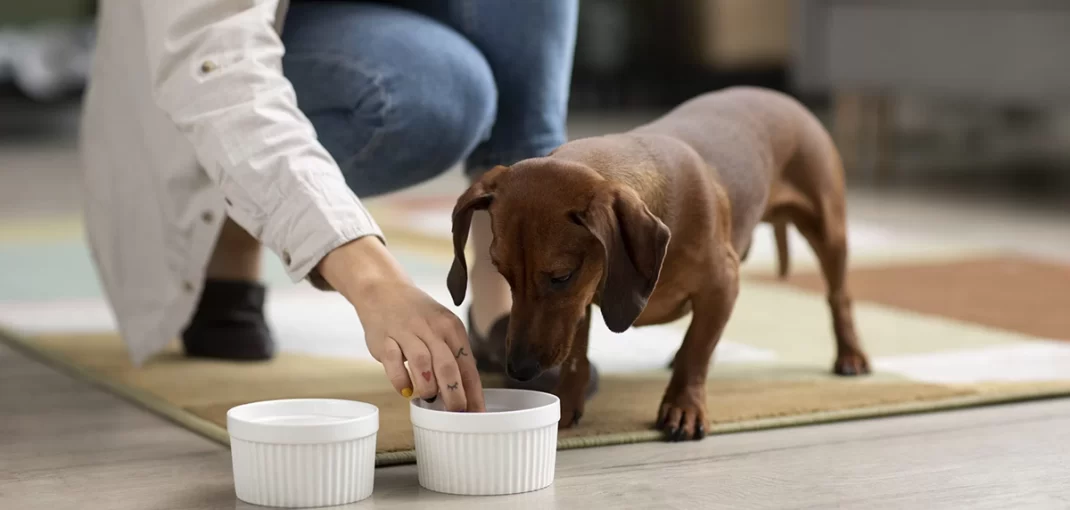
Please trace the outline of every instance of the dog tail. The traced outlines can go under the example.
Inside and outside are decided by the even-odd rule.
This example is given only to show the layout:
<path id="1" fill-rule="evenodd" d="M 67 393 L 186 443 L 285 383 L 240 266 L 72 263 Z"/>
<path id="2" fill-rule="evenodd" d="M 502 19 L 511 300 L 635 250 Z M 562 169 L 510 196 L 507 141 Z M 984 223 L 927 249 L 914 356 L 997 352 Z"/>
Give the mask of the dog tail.
<path id="1" fill-rule="evenodd" d="M 778 221 L 773 223 L 774 233 L 778 259 L 778 277 L 783 280 L 788 275 L 789 267 L 789 252 L 787 232 L 787 224 L 783 221 Z"/>

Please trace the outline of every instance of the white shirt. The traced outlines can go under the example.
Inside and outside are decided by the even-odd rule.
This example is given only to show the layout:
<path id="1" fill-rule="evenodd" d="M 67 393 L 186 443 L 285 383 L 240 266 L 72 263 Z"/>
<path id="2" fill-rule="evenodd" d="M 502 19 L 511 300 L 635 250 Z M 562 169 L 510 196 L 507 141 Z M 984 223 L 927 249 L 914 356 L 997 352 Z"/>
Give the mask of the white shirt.
<path id="1" fill-rule="evenodd" d="M 86 228 L 93 255 L 104 288 L 133 361 L 138 364 L 157 353 L 181 332 L 196 306 L 208 261 L 226 215 L 231 218 L 281 258 L 294 282 L 306 278 L 326 253 L 342 244 L 367 235 L 383 236 L 378 226 L 346 184 L 336 163 L 318 142 L 312 125 L 297 107 L 294 89 L 282 73 L 283 47 L 279 35 L 288 0 L 103 0 L 99 5 L 97 46 L 84 106 L 81 142 L 86 192 Z"/>

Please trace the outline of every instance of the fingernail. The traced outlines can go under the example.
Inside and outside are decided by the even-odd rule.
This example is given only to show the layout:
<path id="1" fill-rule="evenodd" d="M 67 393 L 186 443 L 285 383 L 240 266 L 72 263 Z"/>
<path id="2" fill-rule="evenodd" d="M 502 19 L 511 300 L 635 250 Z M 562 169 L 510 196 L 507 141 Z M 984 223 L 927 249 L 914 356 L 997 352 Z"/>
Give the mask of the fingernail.
<path id="1" fill-rule="evenodd" d="M 405 389 L 401 390 L 401 395 L 406 398 L 410 398 L 413 394 L 413 390 L 410 388 L 403 388 Z"/>

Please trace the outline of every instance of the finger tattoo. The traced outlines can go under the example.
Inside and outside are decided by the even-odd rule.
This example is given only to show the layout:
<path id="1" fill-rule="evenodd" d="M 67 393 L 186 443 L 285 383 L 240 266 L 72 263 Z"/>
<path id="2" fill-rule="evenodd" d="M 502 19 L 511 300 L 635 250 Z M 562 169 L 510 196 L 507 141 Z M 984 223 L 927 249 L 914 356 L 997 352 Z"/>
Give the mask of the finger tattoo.
<path id="1" fill-rule="evenodd" d="M 463 356 L 468 356 L 468 353 L 466 352 L 464 347 L 460 347 L 455 355 L 455 359 L 458 359 Z"/>
<path id="2" fill-rule="evenodd" d="M 454 390 L 458 389 L 459 385 L 459 383 L 455 383 L 451 384 L 448 384 L 447 387 L 450 390 Z"/>

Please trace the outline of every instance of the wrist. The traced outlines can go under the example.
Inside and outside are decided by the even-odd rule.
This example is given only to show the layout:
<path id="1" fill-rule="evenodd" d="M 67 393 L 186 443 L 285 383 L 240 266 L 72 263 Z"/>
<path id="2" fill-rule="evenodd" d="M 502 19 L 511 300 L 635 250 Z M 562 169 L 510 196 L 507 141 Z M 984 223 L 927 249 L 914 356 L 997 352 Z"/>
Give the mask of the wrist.
<path id="1" fill-rule="evenodd" d="M 409 281 L 403 269 L 378 237 L 366 236 L 345 244 L 329 252 L 320 262 L 317 268 L 322 278 L 352 303 L 356 304 L 354 299 L 368 294 L 364 289 L 386 282 L 396 283 Z"/>

